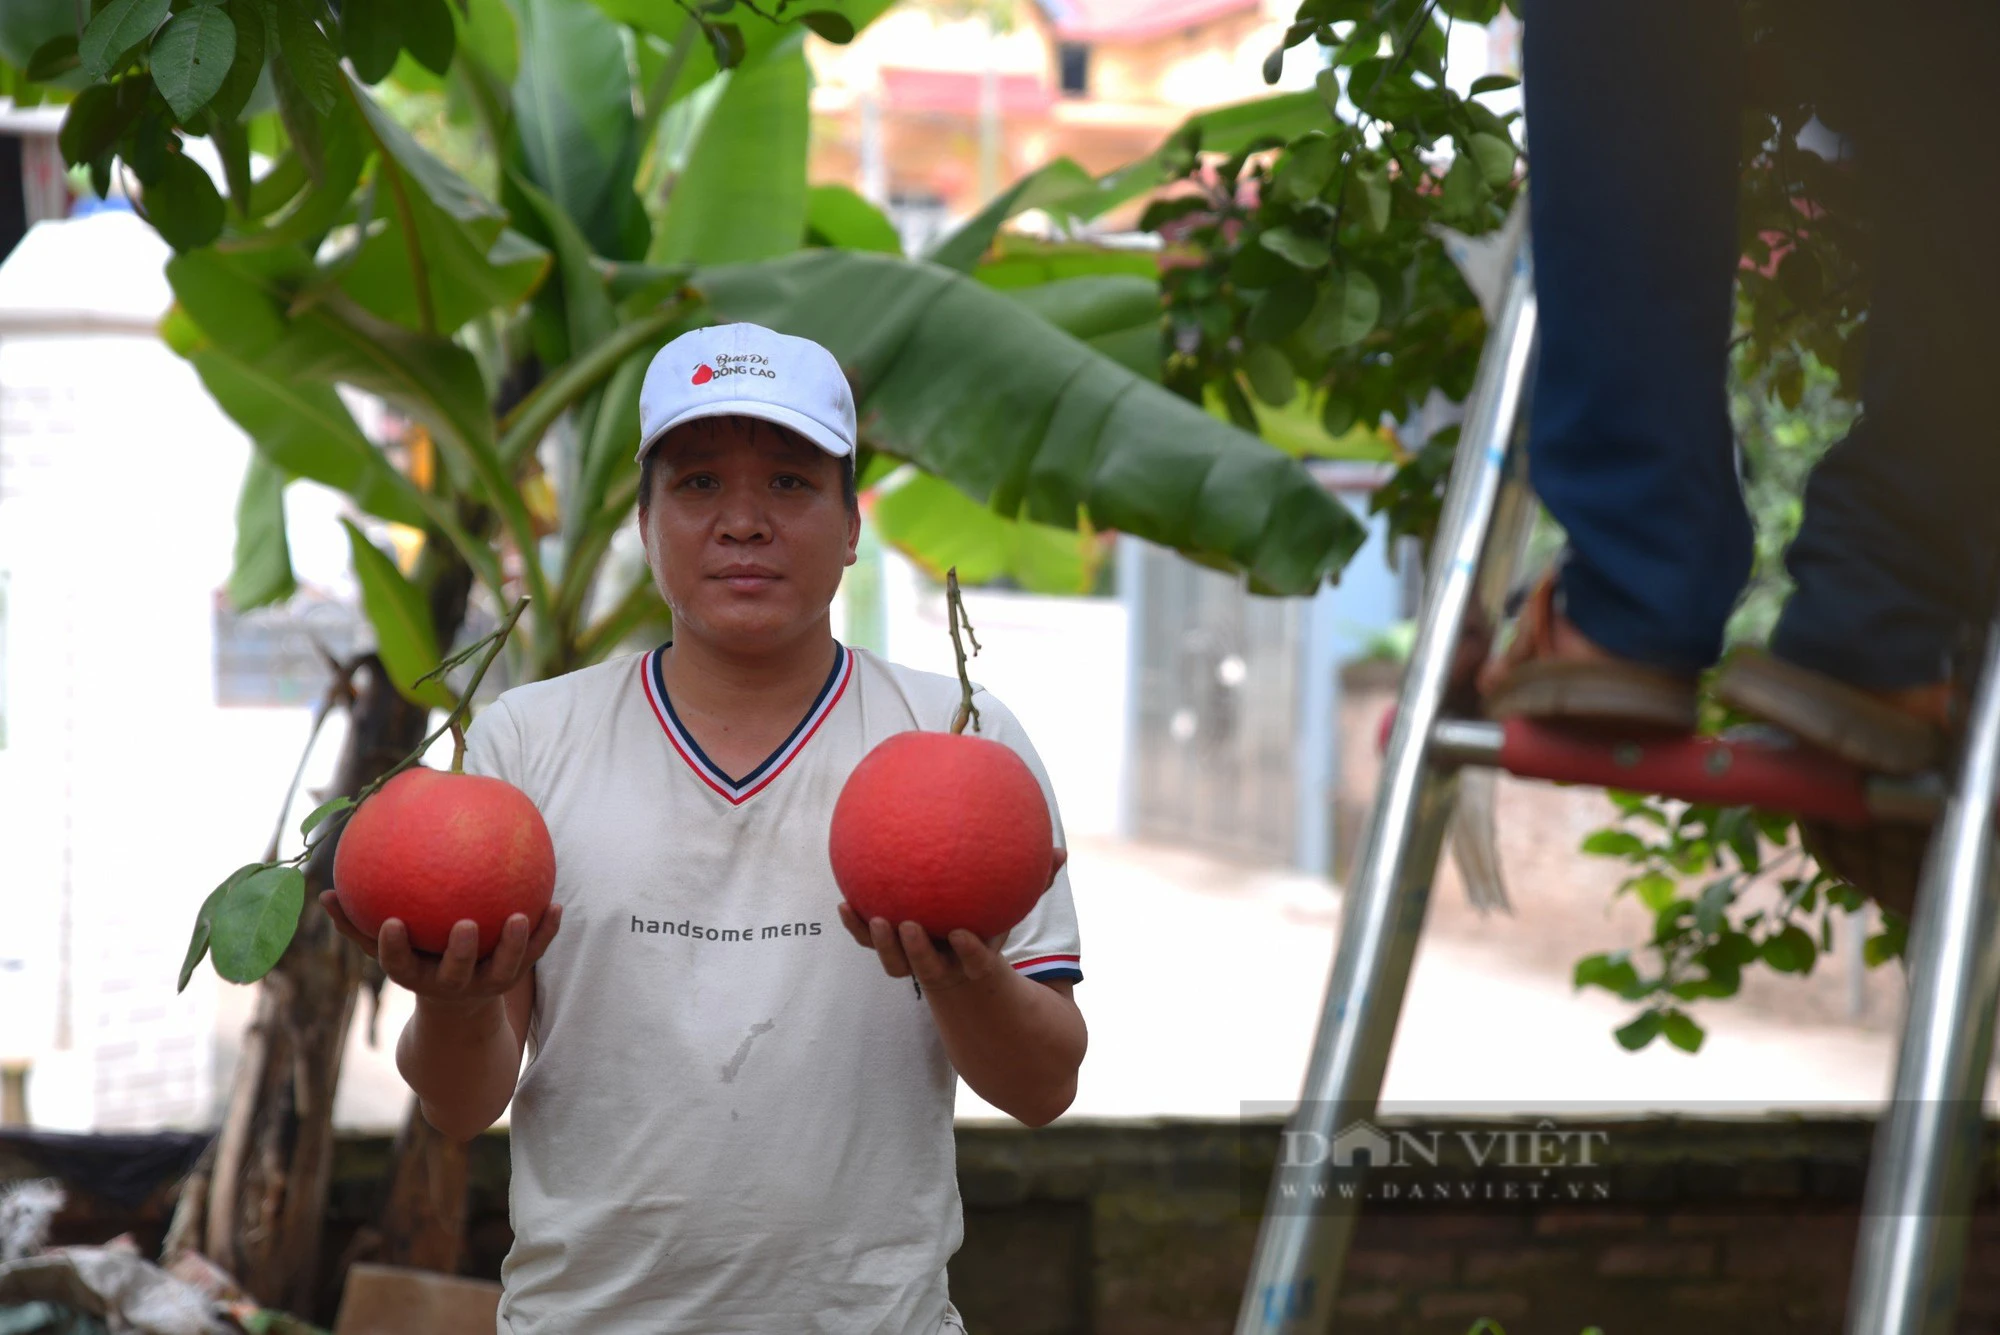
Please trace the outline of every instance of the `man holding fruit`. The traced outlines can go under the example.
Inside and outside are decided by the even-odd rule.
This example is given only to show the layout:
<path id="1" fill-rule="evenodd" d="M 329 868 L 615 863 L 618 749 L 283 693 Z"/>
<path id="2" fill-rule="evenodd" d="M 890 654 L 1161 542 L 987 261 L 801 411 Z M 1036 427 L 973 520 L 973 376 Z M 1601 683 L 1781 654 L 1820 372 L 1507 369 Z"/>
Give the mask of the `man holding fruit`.
<path id="1" fill-rule="evenodd" d="M 848 774 L 881 741 L 908 730 L 945 731 L 961 701 L 958 681 L 892 664 L 833 639 L 828 607 L 858 543 L 854 400 L 837 362 L 819 345 L 738 323 L 687 333 L 655 356 L 642 387 L 640 526 L 655 583 L 674 615 L 669 645 L 510 691 L 479 715 L 468 736 L 467 769 L 522 788 L 546 819 L 557 855 L 555 900 L 537 925 L 517 913 L 482 960 L 474 922 L 458 922 L 443 956 L 418 955 L 397 919 L 368 939 L 323 896 L 338 925 L 419 998 L 397 1058 L 429 1121 L 451 1137 L 474 1137 L 511 1106 L 513 1247 L 503 1269 L 500 1335 L 894 1333 L 962 1332 L 944 1270 L 963 1237 L 951 1123 L 956 1079 L 1028 1126 L 1047 1124 L 1072 1103 L 1087 1034 L 1071 990 L 1082 974 L 1059 819 L 1046 893 L 1011 931 L 984 939 L 960 928 L 938 942 L 917 922 L 862 921 L 841 898 L 828 863 L 828 822 Z M 1020 727 L 1000 703 L 977 691 L 980 735 L 1018 753 L 1055 809 L 1047 778 Z"/>

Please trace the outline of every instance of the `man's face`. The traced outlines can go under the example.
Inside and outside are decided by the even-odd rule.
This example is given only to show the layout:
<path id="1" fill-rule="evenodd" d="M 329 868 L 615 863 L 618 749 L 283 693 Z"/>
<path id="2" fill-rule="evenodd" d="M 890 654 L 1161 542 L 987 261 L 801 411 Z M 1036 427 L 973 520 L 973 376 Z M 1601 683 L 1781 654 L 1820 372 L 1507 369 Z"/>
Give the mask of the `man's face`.
<path id="1" fill-rule="evenodd" d="M 640 512 L 641 529 L 654 581 L 674 615 L 676 637 L 695 636 L 729 652 L 752 653 L 774 651 L 823 622 L 846 565 L 854 563 L 860 518 L 843 499 L 841 462 L 794 434 L 755 418 L 722 417 L 697 420 L 673 431 L 654 448 L 652 492 Z"/>

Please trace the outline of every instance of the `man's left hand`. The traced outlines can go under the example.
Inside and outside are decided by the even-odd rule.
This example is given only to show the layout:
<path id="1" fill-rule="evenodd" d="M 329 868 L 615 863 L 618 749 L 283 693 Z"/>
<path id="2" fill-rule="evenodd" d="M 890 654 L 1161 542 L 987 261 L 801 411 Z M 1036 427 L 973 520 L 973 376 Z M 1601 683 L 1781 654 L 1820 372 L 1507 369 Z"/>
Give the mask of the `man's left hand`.
<path id="1" fill-rule="evenodd" d="M 983 939 L 967 929 L 954 929 L 946 940 L 933 939 L 921 924 L 910 920 L 897 925 L 880 916 L 864 921 L 846 902 L 837 906 L 841 922 L 858 944 L 874 948 L 888 976 L 899 978 L 914 977 L 923 989 L 942 992 L 991 977 L 1008 967 L 997 952 L 1005 934 Z"/>
<path id="2" fill-rule="evenodd" d="M 983 939 L 967 929 L 954 929 L 944 941 L 931 937 L 921 924 L 910 920 L 897 925 L 880 916 L 865 921 L 844 901 L 838 905 L 839 919 L 857 944 L 875 949 L 888 976 L 899 978 L 914 976 L 920 986 L 940 992 L 995 976 L 1009 968 L 998 951 L 1005 934 Z M 1052 849 L 1050 885 L 1067 861 L 1066 848 Z"/>

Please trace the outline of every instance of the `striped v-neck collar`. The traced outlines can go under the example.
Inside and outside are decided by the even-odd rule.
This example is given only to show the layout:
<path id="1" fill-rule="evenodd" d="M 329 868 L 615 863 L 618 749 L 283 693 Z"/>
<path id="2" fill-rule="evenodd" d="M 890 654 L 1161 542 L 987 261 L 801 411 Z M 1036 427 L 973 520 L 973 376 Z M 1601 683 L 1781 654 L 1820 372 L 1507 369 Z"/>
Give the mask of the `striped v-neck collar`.
<path id="1" fill-rule="evenodd" d="M 703 752 L 678 718 L 665 689 L 663 667 L 666 644 L 641 658 L 641 675 L 647 697 L 671 745 L 699 779 L 733 805 L 740 805 L 772 782 L 805 746 L 841 697 L 851 677 L 853 663 L 851 651 L 836 641 L 837 658 L 813 703 L 801 721 L 780 747 L 748 774 L 739 779 L 730 777 Z"/>

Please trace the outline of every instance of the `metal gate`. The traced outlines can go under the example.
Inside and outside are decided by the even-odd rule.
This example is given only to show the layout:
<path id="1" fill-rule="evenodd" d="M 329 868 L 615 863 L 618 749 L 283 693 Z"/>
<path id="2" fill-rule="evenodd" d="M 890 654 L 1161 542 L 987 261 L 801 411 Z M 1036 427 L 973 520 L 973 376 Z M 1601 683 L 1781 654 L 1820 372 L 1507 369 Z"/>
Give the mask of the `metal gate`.
<path id="1" fill-rule="evenodd" d="M 1302 643 L 1311 600 L 1251 596 L 1240 578 L 1203 568 L 1161 548 L 1143 548 L 1136 613 L 1132 813 L 1136 834 L 1194 846 L 1233 858 L 1283 864 L 1293 859 L 1298 819 L 1296 756 Z"/>

